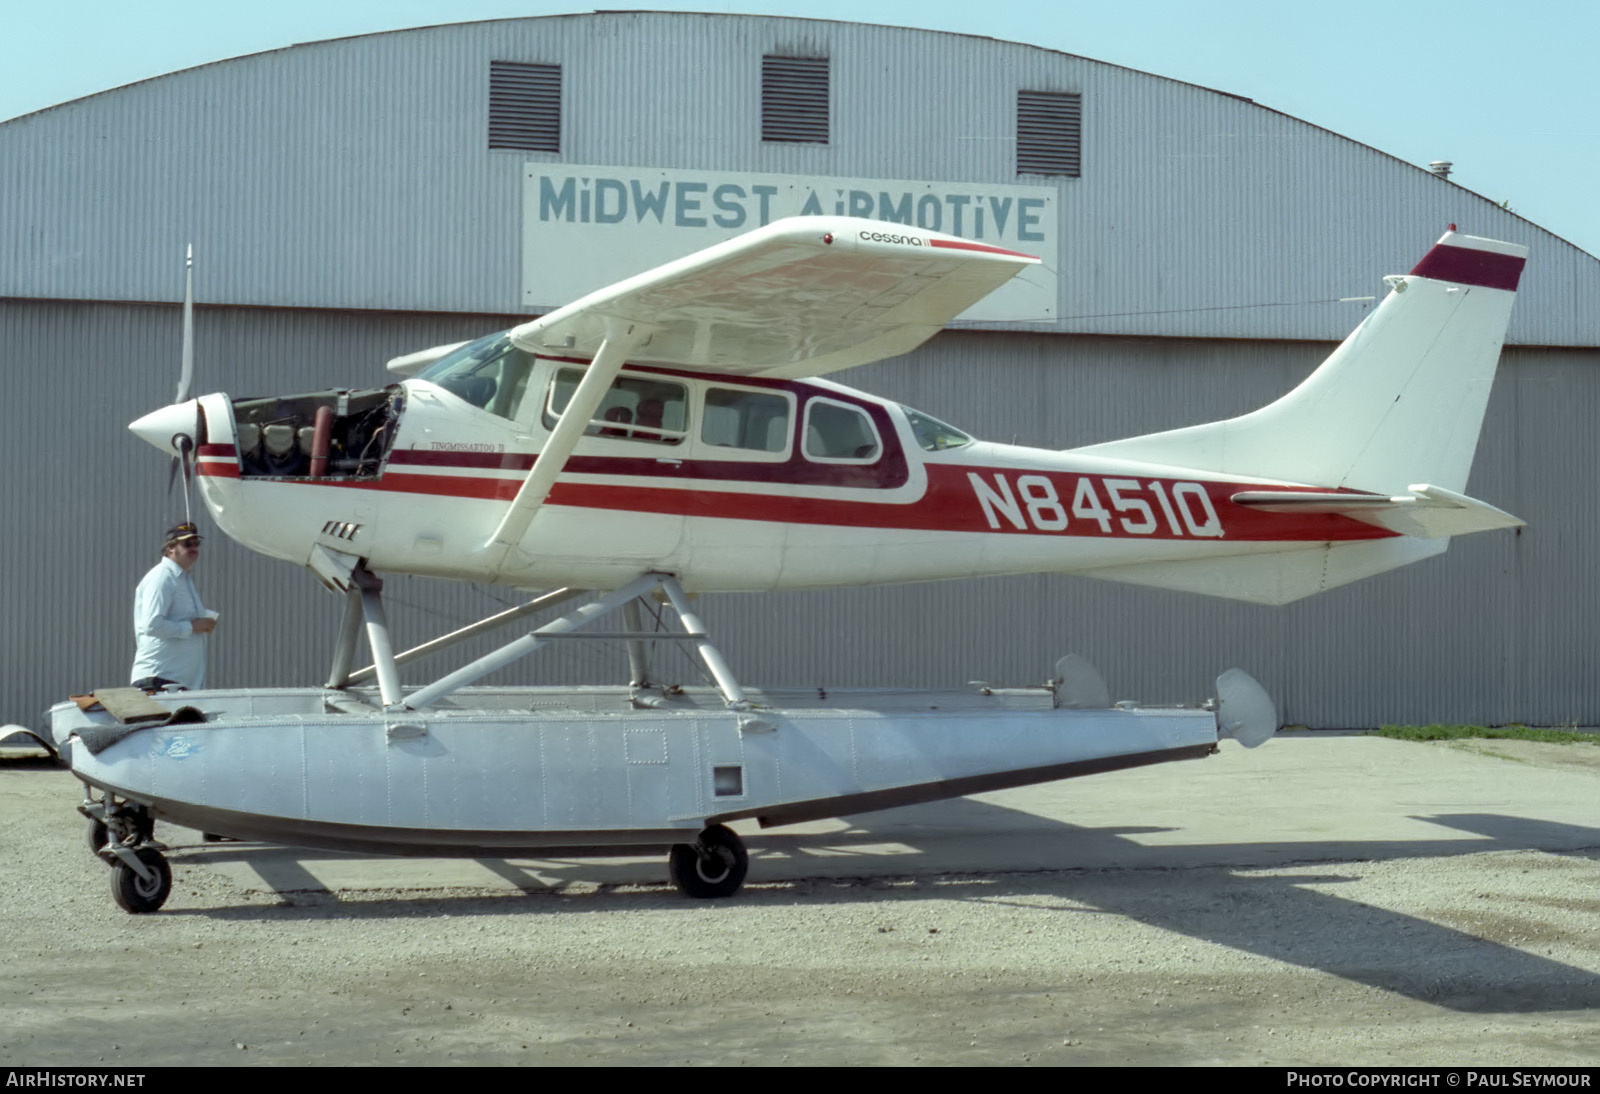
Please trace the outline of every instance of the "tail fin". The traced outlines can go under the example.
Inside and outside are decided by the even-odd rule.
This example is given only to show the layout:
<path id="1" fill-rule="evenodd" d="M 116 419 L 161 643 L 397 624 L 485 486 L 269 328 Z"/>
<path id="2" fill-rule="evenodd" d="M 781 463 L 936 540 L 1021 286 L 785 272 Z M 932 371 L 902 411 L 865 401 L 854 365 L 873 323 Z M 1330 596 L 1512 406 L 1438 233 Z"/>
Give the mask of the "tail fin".
<path id="1" fill-rule="evenodd" d="M 1527 247 L 1450 232 L 1446 233 L 1407 276 L 1385 278 L 1392 289 L 1378 307 L 1308 379 L 1272 404 L 1238 418 L 1083 448 L 1081 452 L 1238 475 L 1403 496 L 1411 484 L 1425 483 L 1457 494 L 1465 488 Z"/>

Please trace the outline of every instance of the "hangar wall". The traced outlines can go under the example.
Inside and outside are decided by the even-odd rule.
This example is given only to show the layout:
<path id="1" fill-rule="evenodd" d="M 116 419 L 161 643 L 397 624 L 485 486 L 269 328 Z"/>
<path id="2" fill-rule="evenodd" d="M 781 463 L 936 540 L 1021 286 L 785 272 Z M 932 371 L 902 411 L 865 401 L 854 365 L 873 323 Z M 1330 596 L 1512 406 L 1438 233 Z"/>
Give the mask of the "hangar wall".
<path id="1" fill-rule="evenodd" d="M 1600 261 L 1479 196 L 1375 150 L 1238 97 L 1071 55 L 967 36 L 810 20 L 618 12 L 427 28 L 299 46 L 174 73 L 0 124 L 0 333 L 13 390 L 0 418 L 15 464 L 0 534 L 12 570 L 0 719 L 27 723 L 60 694 L 123 680 L 131 653 L 131 591 L 176 510 L 163 463 L 124 430 L 129 418 L 170 398 L 177 370 L 183 243 L 199 253 L 198 388 L 243 394 L 379 383 L 385 358 L 506 326 L 522 317 L 523 188 L 530 168 L 580 165 L 1036 186 L 1054 202 L 1059 287 L 1051 322 L 964 324 L 909 356 L 840 377 L 994 439 L 1064 447 L 1227 416 L 1265 403 L 1295 382 L 1359 321 L 1381 274 L 1407 270 L 1446 224 L 1533 247 L 1469 490 L 1529 520 L 1522 533 L 1464 537 L 1445 556 L 1281 609 L 1241 605 L 1157 590 L 1046 576 L 769 597 L 708 596 L 704 609 L 739 674 L 753 683 L 859 685 L 1037 681 L 1067 649 L 1096 660 L 1120 697 L 1176 701 L 1202 698 L 1216 672 L 1235 663 L 1259 675 L 1289 721 L 1325 727 L 1436 720 L 1600 723 L 1600 695 L 1584 650 L 1600 596 L 1593 563 L 1595 467 L 1578 449 L 1600 407 Z M 225 620 L 213 647 L 216 681 L 281 685 L 322 679 L 340 606 L 300 571 L 212 537 L 199 578 Z M 489 64 L 497 60 L 560 64 L 563 78 L 560 152 L 491 151 L 485 138 Z M 763 53 L 828 56 L 832 93 L 827 145 L 761 141 L 755 92 Z M 1019 89 L 1083 94 L 1082 176 L 1018 176 L 1013 152 Z M 497 609 L 512 593 L 391 577 L 389 591 L 398 639 L 422 638 Z M 613 679 L 622 653 L 582 648 L 530 663 L 527 679 Z"/>

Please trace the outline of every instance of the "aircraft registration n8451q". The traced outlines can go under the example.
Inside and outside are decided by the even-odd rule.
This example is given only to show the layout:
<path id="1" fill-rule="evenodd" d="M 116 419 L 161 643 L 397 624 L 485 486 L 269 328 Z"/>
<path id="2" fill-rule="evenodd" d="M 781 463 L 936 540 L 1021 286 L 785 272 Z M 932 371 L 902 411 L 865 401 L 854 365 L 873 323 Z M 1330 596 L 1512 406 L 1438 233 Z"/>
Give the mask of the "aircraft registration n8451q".
<path id="1" fill-rule="evenodd" d="M 1277 728 L 1271 700 L 1237 669 L 1218 680 L 1218 702 L 1200 711 L 1113 705 L 1093 669 L 1066 657 L 1043 687 L 858 699 L 745 691 L 687 600 L 688 593 L 848 586 L 1038 572 L 1068 573 L 1266 603 L 1290 601 L 1443 552 L 1451 536 L 1522 523 L 1464 492 L 1526 249 L 1450 229 L 1310 377 L 1270 405 L 1236 418 L 1061 452 L 981 441 L 922 412 L 834 383 L 825 376 L 913 349 L 1037 258 L 907 226 L 841 218 L 786 219 L 621 282 L 510 330 L 392 360 L 390 385 L 267 398 L 186 397 L 133 423 L 134 432 L 192 468 L 216 525 L 251 549 L 304 566 L 348 602 L 324 688 L 215 691 L 188 696 L 196 722 L 127 729 L 131 709 L 109 694 L 107 711 L 58 704 L 50 732 L 90 791 L 84 807 L 119 901 L 132 912 L 159 908 L 171 883 L 147 822 L 159 817 L 222 833 L 323 847 L 419 854 L 490 854 L 558 845 L 670 844 L 673 879 L 692 896 L 729 895 L 744 880 L 745 851 L 725 820 L 779 824 L 1212 753 L 1220 736 L 1259 745 Z M 383 572 L 558 589 L 399 655 L 392 651 L 381 598 Z M 627 629 L 581 635 L 628 643 L 627 688 L 475 688 L 475 680 L 616 610 Z M 400 667 L 582 594 L 592 599 L 489 654 L 421 686 L 401 684 Z M 688 642 L 717 684 L 710 692 L 655 682 L 645 638 Z M 673 606 L 681 631 L 642 633 L 639 596 L 656 590 Z M 351 668 L 363 627 L 374 663 Z"/>

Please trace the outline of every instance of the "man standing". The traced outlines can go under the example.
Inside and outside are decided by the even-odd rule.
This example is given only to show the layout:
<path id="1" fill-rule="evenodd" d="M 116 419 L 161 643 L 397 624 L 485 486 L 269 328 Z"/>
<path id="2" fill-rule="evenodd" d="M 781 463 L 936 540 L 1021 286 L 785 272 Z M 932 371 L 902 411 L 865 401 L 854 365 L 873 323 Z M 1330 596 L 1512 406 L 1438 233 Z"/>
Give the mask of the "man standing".
<path id="1" fill-rule="evenodd" d="M 131 674 L 133 686 L 152 693 L 171 683 L 193 691 L 204 687 L 206 649 L 204 637 L 214 630 L 218 613 L 207 610 L 200 601 L 190 572 L 198 557 L 201 539 L 194 523 L 182 523 L 167 531 L 161 560 L 141 579 L 135 595 L 134 618 L 137 647 Z"/>

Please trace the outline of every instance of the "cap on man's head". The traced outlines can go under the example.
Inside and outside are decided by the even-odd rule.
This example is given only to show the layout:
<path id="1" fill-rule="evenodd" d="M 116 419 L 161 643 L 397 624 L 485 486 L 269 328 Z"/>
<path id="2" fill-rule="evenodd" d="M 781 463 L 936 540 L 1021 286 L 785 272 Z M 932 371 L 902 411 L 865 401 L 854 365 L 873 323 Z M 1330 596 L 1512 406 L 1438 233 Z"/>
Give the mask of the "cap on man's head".
<path id="1" fill-rule="evenodd" d="M 184 522 L 169 528 L 165 534 L 164 547 L 168 547 L 181 542 L 192 539 L 198 542 L 202 540 L 196 525 L 190 522 Z"/>

